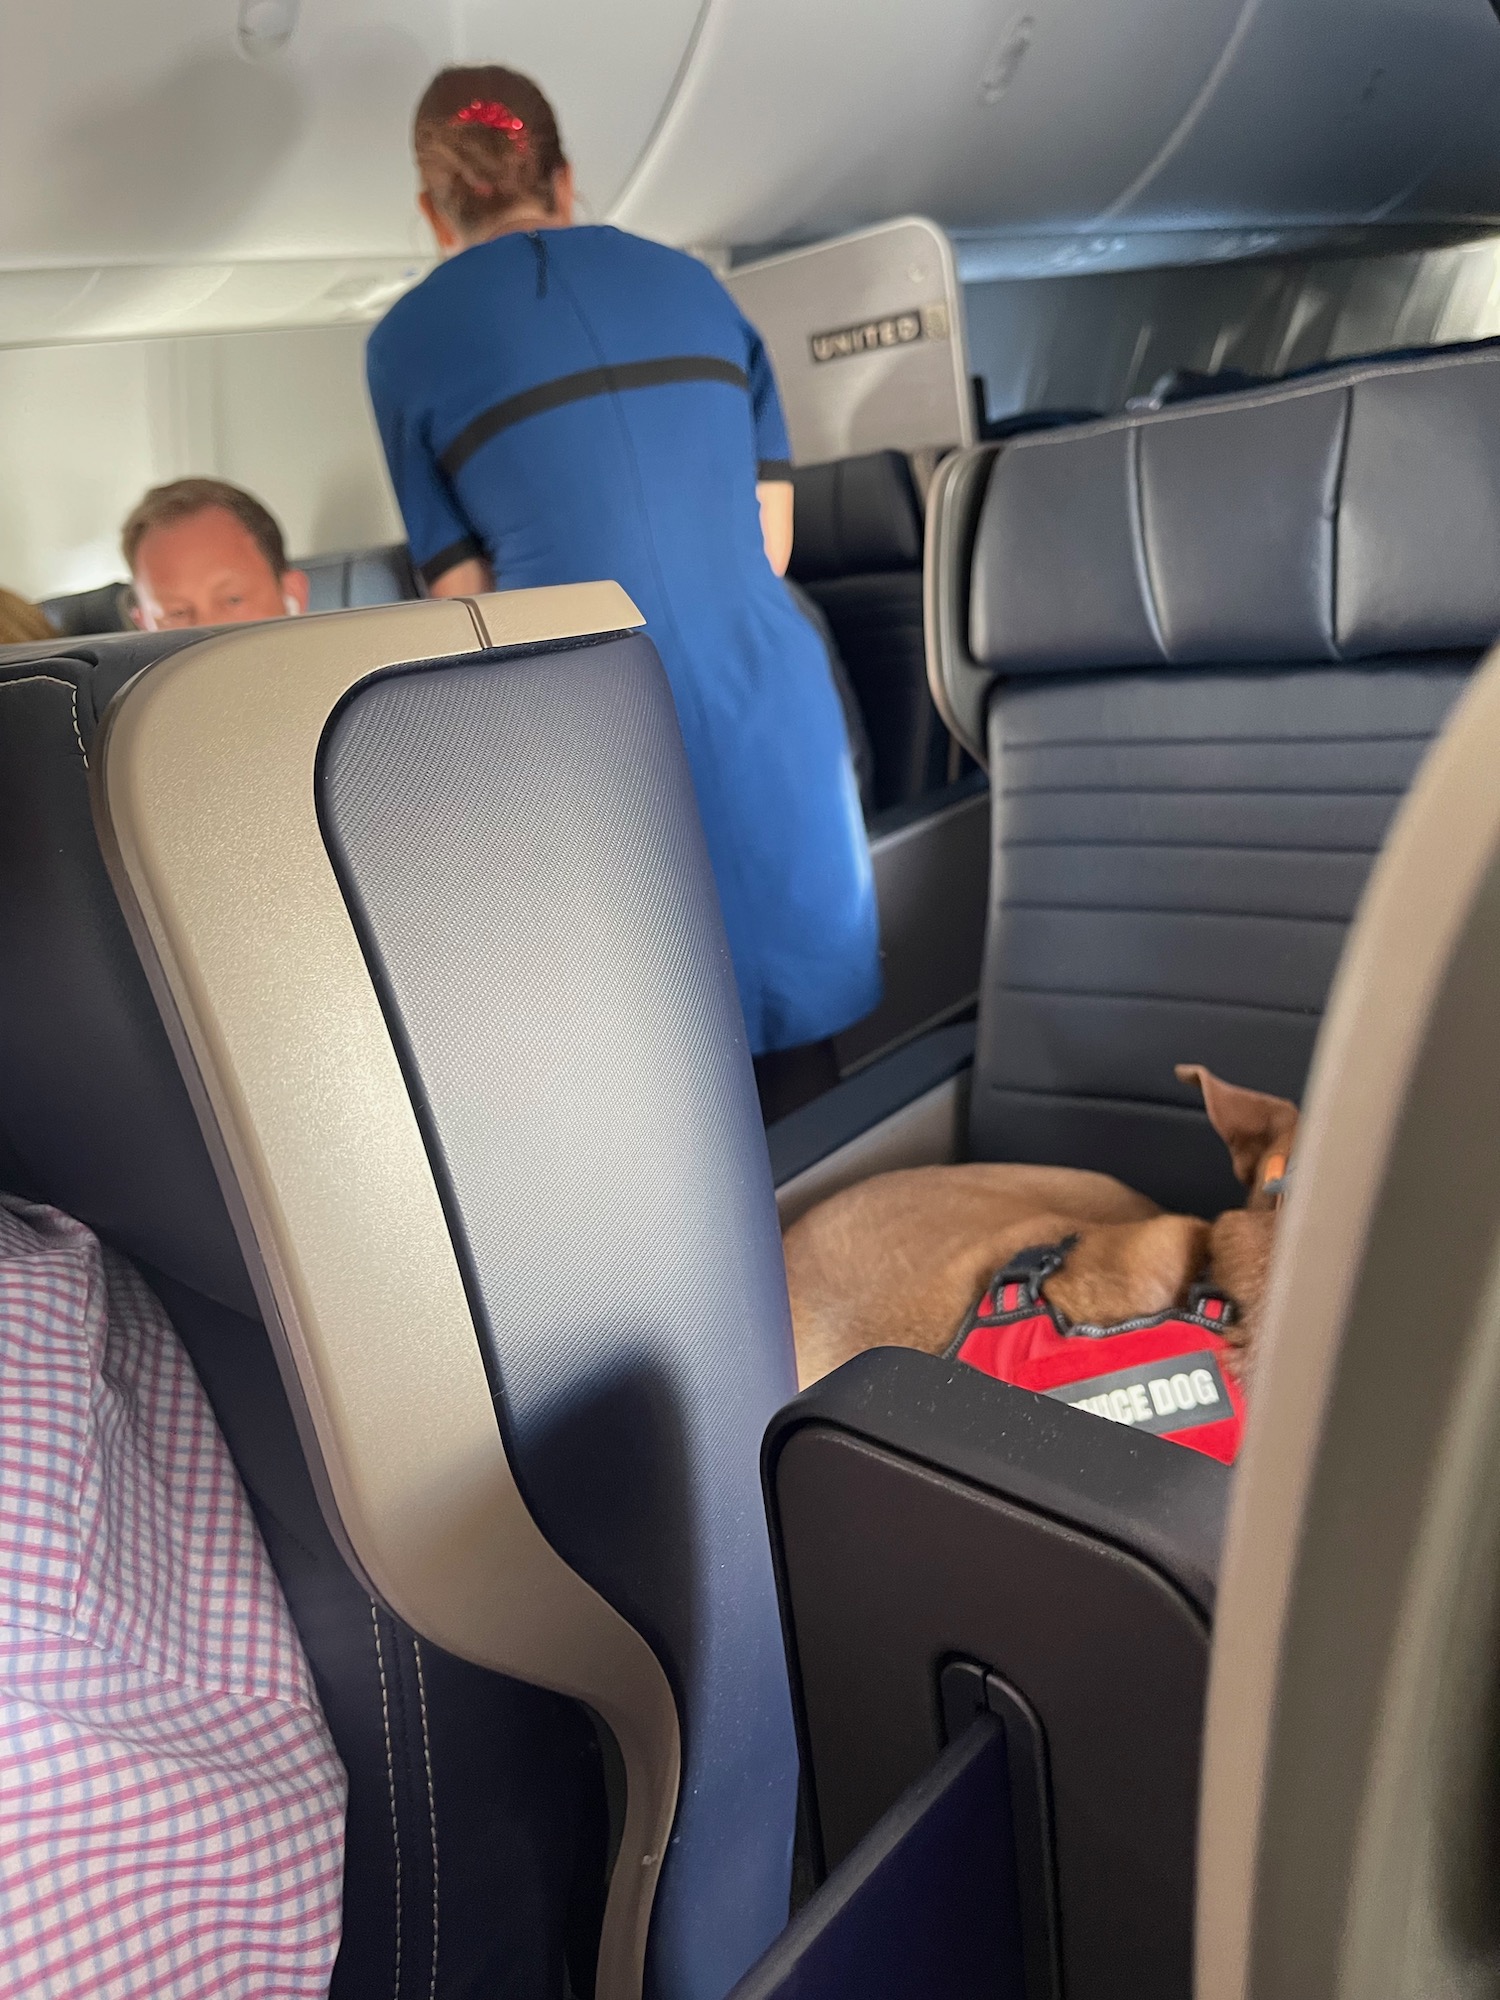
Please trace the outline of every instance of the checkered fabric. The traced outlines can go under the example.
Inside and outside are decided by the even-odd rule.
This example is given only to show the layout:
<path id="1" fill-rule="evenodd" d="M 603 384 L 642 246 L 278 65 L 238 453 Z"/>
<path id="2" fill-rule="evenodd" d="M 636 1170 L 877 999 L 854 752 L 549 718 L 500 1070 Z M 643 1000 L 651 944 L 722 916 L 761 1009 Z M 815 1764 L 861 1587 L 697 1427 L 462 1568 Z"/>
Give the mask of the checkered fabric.
<path id="1" fill-rule="evenodd" d="M 131 1267 L 62 1213 L 0 1197 L 0 1996 L 8 2000 L 307 2000 L 326 1993 L 340 1934 L 345 1784 L 292 1622 L 208 1402 L 161 1308 Z"/>

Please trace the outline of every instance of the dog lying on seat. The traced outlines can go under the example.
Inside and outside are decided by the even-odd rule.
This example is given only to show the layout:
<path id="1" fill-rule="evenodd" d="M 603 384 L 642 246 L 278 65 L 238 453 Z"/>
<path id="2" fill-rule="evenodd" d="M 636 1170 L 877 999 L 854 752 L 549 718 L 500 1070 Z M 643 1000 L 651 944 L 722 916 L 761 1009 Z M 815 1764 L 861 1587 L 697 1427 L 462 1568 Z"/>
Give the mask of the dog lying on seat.
<path id="1" fill-rule="evenodd" d="M 1290 1101 L 1225 1083 L 1200 1065 L 1180 1065 L 1176 1076 L 1199 1085 L 1210 1121 L 1228 1148 L 1236 1175 L 1248 1191 L 1245 1205 L 1209 1221 L 1170 1213 L 1109 1176 L 1075 1169 L 998 1164 L 927 1167 L 883 1174 L 847 1189 L 811 1209 L 785 1232 L 784 1247 L 801 1386 L 807 1386 L 863 1350 L 895 1345 L 941 1354 L 994 1273 L 1025 1247 L 1076 1238 L 1062 1267 L 1044 1281 L 1043 1294 L 1073 1324 L 1105 1326 L 1182 1306 L 1194 1284 L 1208 1283 L 1234 1304 L 1234 1317 L 1225 1330 L 1241 1380 L 1248 1371 L 1298 1112 Z"/>

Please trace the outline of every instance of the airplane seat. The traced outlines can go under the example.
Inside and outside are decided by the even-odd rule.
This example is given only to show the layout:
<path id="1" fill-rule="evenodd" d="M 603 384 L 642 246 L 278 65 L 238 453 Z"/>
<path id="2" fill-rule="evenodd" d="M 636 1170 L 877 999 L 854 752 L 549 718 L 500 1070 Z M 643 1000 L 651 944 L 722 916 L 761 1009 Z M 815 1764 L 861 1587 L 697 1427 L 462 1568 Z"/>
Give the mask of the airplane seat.
<path id="1" fill-rule="evenodd" d="M 350 1784 L 344 1937 L 333 2000 L 472 2000 L 494 1993 L 705 2000 L 722 1994 L 786 1920 L 797 1762 L 755 1451 L 765 1422 L 795 1386 L 779 1248 L 754 1083 L 669 689 L 624 593 L 602 584 L 260 627 L 52 647 L 0 662 L 0 1163 L 6 1187 L 65 1208 L 134 1260 L 165 1306 L 214 1404 L 301 1634 Z"/>
<path id="2" fill-rule="evenodd" d="M 1500 457 L 1488 429 L 1500 412 L 1500 354 L 1492 350 L 1330 370 L 1314 378 L 983 447 L 940 470 L 934 505 L 935 672 L 953 720 L 986 754 L 992 777 L 992 892 L 969 1118 L 972 1156 L 1091 1167 L 1117 1174 L 1170 1207 L 1211 1214 L 1239 1199 L 1224 1152 L 1173 1065 L 1192 1060 L 1254 1087 L 1299 1099 L 1334 965 L 1373 859 L 1418 763 L 1500 623 L 1490 550 L 1500 518 Z"/>
<path id="3" fill-rule="evenodd" d="M 1491 633 L 1483 585 L 1498 476 L 1483 452 L 1484 425 L 1500 348 L 1478 344 L 1331 366 L 1247 391 L 1020 434 L 954 454 L 939 465 L 929 496 L 925 576 L 929 684 L 954 738 L 991 772 L 989 898 L 972 1065 L 931 1034 L 831 1094 L 778 1180 L 784 1220 L 868 1173 L 968 1156 L 1088 1166 L 1117 1173 L 1173 1208 L 1212 1212 L 1237 1198 L 1222 1148 L 1173 1066 L 1196 1060 L 1249 1084 L 1297 1097 L 1341 939 L 1392 811 Z M 1429 575 L 1409 552 L 1442 544 Z M 1402 478 L 1408 432 L 1421 476 Z"/>
<path id="4" fill-rule="evenodd" d="M 309 612 L 383 605 L 417 599 L 421 594 L 405 543 L 399 543 L 307 559 L 297 564 L 309 576 Z"/>
<path id="5" fill-rule="evenodd" d="M 911 802 L 947 783 L 949 740 L 929 697 L 925 677 L 921 591 L 922 513 L 910 467 L 901 452 L 885 451 L 794 469 L 795 533 L 789 576 L 813 598 L 828 620 L 863 711 L 874 758 L 873 807 L 876 812 Z"/>
<path id="6" fill-rule="evenodd" d="M 61 637 L 79 637 L 129 631 L 133 628 L 128 613 L 128 583 L 113 582 L 89 590 L 57 596 L 42 601 L 40 607 Z"/>
<path id="7" fill-rule="evenodd" d="M 948 1153 L 1110 1170 L 1171 1207 L 1210 1213 L 1243 1199 L 1204 1115 L 1172 1076 L 1177 1061 L 1204 1062 L 1229 1079 L 1299 1099 L 1344 938 L 1391 820 L 1500 626 L 1500 353 L 1491 350 L 1337 369 L 1307 381 L 983 445 L 944 463 L 930 500 L 927 567 L 934 687 L 951 729 L 991 769 L 993 885 L 965 1136 L 948 1103 Z M 1191 1993 L 1197 1779 L 1219 1549 L 1233 1475 L 1195 1453 L 915 1353 L 861 1355 L 782 1412 L 766 1441 L 766 1484 L 816 1829 L 837 1882 L 944 1749 L 954 1707 L 1005 1712 L 1005 1742 L 1051 1774 L 1031 1812 L 1033 1849 L 1048 1856 L 1055 1989 L 1076 2000 Z M 845 1169 L 915 1164 L 876 1129 L 849 1140 Z M 1386 921 L 1381 949 L 1399 953 L 1396 923 Z"/>

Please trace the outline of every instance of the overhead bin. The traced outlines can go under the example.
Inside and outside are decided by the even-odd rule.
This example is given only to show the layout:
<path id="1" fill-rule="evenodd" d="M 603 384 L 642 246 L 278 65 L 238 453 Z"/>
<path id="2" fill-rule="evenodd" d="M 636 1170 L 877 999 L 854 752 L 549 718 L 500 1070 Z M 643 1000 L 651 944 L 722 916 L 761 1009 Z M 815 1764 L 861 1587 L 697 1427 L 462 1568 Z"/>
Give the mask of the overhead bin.
<path id="1" fill-rule="evenodd" d="M 413 202 L 407 129 L 424 82 L 444 63 L 490 58 L 536 73 L 556 101 L 588 215 L 677 244 L 778 248 L 922 211 L 961 236 L 978 276 L 997 250 L 1032 245 L 1059 270 L 1161 262 L 1172 236 L 1198 237 L 1200 258 L 1308 246 L 1351 224 L 1490 227 L 1494 216 L 1500 34 L 1484 0 L 1354 0 L 1334 10 L 1294 0 L 1142 0 L 1130 9 L 1077 0 L 992 9 L 957 0 L 878 10 L 841 0 L 654 0 L 626 9 L 602 0 L 517 8 L 486 0 L 440 9 L 405 0 L 198 6 L 191 0 L 146 0 L 128 9 L 79 0 L 69 10 L 12 7 L 6 19 L 6 109 L 0 121 L 0 341 L 65 340 L 320 322 L 354 311 L 345 285 L 366 291 L 373 317 L 387 273 L 427 254 Z"/>

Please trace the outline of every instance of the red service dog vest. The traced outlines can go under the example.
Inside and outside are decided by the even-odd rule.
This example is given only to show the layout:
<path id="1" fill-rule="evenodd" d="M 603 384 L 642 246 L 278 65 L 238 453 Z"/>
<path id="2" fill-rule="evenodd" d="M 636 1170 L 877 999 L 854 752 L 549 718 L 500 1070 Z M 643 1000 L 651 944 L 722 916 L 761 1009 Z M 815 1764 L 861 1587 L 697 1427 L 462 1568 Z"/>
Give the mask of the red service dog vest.
<path id="1" fill-rule="evenodd" d="M 1105 1419 L 1158 1435 L 1230 1464 L 1238 1452 L 1244 1417 L 1241 1389 L 1224 1362 L 1229 1347 L 1221 1331 L 1233 1312 L 1225 1298 L 1200 1288 L 1190 1298 L 1189 1308 L 1103 1327 L 1070 1324 L 1041 1294 L 1042 1282 L 1062 1266 L 1074 1240 L 1021 1251 L 991 1282 L 949 1349 L 950 1355 L 994 1378 L 1050 1396 Z"/>

